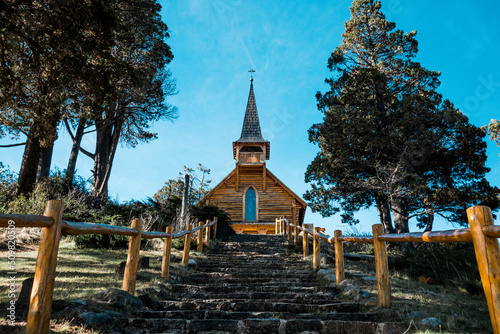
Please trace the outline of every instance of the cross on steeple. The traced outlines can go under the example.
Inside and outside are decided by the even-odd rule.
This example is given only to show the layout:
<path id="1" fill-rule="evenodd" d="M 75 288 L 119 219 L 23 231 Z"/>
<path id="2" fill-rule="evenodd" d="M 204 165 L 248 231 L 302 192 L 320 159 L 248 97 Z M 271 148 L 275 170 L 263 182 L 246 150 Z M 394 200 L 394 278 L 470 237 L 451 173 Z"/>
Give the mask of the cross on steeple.
<path id="1" fill-rule="evenodd" d="M 255 70 L 251 69 L 252 70 L 247 71 L 251 73 L 251 81 L 253 81 L 253 73 L 256 72 Z"/>

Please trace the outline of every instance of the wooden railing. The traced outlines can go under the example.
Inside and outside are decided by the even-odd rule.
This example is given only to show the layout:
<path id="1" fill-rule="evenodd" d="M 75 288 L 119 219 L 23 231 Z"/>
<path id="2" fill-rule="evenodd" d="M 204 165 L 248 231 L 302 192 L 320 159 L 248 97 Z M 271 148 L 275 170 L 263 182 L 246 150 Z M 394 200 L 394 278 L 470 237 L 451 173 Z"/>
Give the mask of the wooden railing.
<path id="1" fill-rule="evenodd" d="M 200 222 L 196 229 L 189 225 L 187 230 L 176 233 L 172 233 L 172 227 L 167 227 L 165 232 L 150 232 L 142 231 L 142 224 L 140 219 L 133 219 L 130 228 L 99 224 L 62 221 L 63 205 L 62 201 L 52 200 L 47 202 L 43 216 L 32 215 L 0 214 L 0 227 L 41 227 L 42 231 L 38 251 L 33 286 L 30 299 L 26 329 L 26 334 L 43 334 L 48 333 L 51 314 L 59 241 L 62 235 L 100 234 L 123 235 L 130 236 L 127 258 L 124 275 L 122 289 L 132 294 L 135 293 L 141 238 L 148 239 L 160 238 L 164 239 L 164 243 L 161 270 L 161 277 L 169 279 L 170 255 L 173 239 L 184 237 L 185 241 L 182 262 L 184 266 L 188 265 L 191 240 L 193 233 L 198 232 L 197 238 L 198 246 L 197 250 L 202 252 L 204 243 L 208 244 L 211 238 L 216 238 L 217 218 L 204 224 Z"/>
<path id="2" fill-rule="evenodd" d="M 291 243 L 293 234 L 294 244 L 297 245 L 299 231 L 303 232 L 303 251 L 304 257 L 309 255 L 308 235 L 311 235 L 313 240 L 313 269 L 320 269 L 320 240 L 334 244 L 335 258 L 336 284 L 342 282 L 345 278 L 343 247 L 343 242 L 369 243 L 374 245 L 378 298 L 379 306 L 385 308 L 391 307 L 392 303 L 389 276 L 389 270 L 386 249 L 386 242 L 414 242 L 437 243 L 473 242 L 478 266 L 487 302 L 494 334 L 500 334 L 500 252 L 497 238 L 500 238 L 500 226 L 495 226 L 490 208 L 483 206 L 470 207 L 467 211 L 470 228 L 444 231 L 398 234 L 384 234 L 381 224 L 372 225 L 373 237 L 366 237 L 342 236 L 342 231 L 336 230 L 333 237 L 319 232 L 319 227 L 310 230 L 289 222 L 284 218 L 276 218 L 276 234 L 284 234 Z"/>

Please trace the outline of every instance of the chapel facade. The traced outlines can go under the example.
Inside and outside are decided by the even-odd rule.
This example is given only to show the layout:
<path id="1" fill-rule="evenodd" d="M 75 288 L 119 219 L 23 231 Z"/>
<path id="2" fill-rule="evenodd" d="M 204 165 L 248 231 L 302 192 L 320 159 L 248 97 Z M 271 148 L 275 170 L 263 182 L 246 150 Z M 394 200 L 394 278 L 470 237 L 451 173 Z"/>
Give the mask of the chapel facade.
<path id="1" fill-rule="evenodd" d="M 236 162 L 235 169 L 198 202 L 202 205 L 216 204 L 228 213 L 232 221 L 230 225 L 236 233 L 275 234 L 275 219 L 283 216 L 302 225 L 307 204 L 266 168 L 266 162 L 270 157 L 270 142 L 265 140 L 262 136 L 253 88 L 253 77 L 250 83 L 250 90 L 241 135 L 239 139 L 233 142 L 233 157 Z"/>

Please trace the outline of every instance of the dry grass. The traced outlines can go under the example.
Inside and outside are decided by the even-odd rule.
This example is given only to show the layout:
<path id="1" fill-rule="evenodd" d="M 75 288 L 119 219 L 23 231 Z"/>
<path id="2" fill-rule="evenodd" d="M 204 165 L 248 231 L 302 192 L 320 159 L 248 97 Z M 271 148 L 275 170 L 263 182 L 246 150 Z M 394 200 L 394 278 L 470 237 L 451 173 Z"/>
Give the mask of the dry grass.
<path id="1" fill-rule="evenodd" d="M 377 305 L 373 305 L 377 295 L 377 289 L 376 282 L 363 280 L 361 276 L 375 276 L 375 264 L 371 261 L 351 261 L 346 259 L 345 266 L 346 278 L 352 280 L 354 285 L 360 289 L 369 292 L 372 297 L 371 303 L 366 301 L 366 310 L 380 313 L 383 320 L 392 321 L 402 321 L 408 324 L 408 333 L 432 334 L 437 333 L 493 333 L 486 301 L 484 295 L 474 295 L 456 286 L 431 284 L 425 284 L 421 281 L 410 278 L 389 268 L 391 276 L 390 280 L 392 296 L 392 308 L 388 310 L 381 310 Z M 419 324 L 420 319 L 410 319 L 407 314 L 416 311 L 422 312 L 427 317 L 435 317 L 447 324 L 443 329 L 431 330 Z M 370 252 L 365 245 L 360 245 L 359 252 L 366 254 Z M 350 244 L 349 252 L 357 252 L 357 248 Z M 322 247 L 322 251 L 333 255 L 333 250 L 326 250 Z"/>
<path id="2" fill-rule="evenodd" d="M 115 279 L 115 270 L 121 261 L 126 261 L 127 255 L 127 250 L 85 249 L 78 249 L 70 238 L 63 238 L 59 250 L 54 292 L 54 299 L 69 300 L 90 299 L 92 295 L 109 288 L 122 288 L 122 280 Z M 160 273 L 161 267 L 162 245 L 160 240 L 151 251 L 141 251 L 141 257 L 150 257 L 150 269 L 139 269 L 136 289 L 141 289 L 163 280 Z M 17 285 L 16 298 L 19 294 L 22 281 L 34 275 L 38 245 L 28 245 L 16 250 L 16 281 Z M 51 320 L 51 329 L 52 333 L 73 333 L 77 334 L 100 333 L 81 326 L 75 325 L 67 321 L 59 321 Z M 0 316 L 0 333 L 24 333 L 25 323 L 18 323 L 16 327 L 8 326 L 4 312 Z M 8 280 L 0 280 L 0 306 L 3 310 L 8 301 Z M 6 277 L 8 271 L 7 252 L 3 249 L 0 253 L 0 277 Z M 185 269 L 178 263 L 171 263 L 171 277 L 185 273 Z M 192 251 L 189 257 L 195 259 L 206 256 Z M 178 258 L 182 258 L 182 252 L 172 248 L 172 253 Z"/>

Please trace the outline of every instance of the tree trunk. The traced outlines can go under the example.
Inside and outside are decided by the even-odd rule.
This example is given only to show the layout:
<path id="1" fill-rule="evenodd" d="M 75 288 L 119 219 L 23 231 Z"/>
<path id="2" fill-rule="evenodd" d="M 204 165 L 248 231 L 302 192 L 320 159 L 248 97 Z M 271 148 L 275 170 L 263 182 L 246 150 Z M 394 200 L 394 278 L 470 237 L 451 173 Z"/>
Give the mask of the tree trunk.
<path id="1" fill-rule="evenodd" d="M 44 179 L 48 178 L 50 174 L 50 169 L 53 152 L 54 143 L 53 143 L 49 145 L 50 146 L 40 148 L 40 153 L 37 171 L 36 177 L 36 181 L 37 183 Z"/>
<path id="2" fill-rule="evenodd" d="M 424 232 L 428 232 L 432 231 L 434 218 L 434 210 L 431 208 L 427 208 L 426 211 L 426 217 L 425 219 L 426 227 Z"/>
<path id="3" fill-rule="evenodd" d="M 381 224 L 382 224 L 384 231 L 384 233 L 395 233 L 392 223 L 389 204 L 386 198 L 384 197 L 377 197 L 376 199 L 376 203 L 379 216 Z"/>
<path id="4" fill-rule="evenodd" d="M 21 166 L 18 179 L 18 183 L 16 193 L 17 195 L 22 194 L 30 193 L 34 188 L 36 181 L 37 172 L 40 155 L 40 143 L 39 139 L 34 136 L 36 125 L 32 124 L 27 139 L 24 152 Z"/>
<path id="5" fill-rule="evenodd" d="M 108 197 L 108 183 L 113 162 L 120 136 L 122 124 L 124 124 L 119 120 L 109 124 L 104 124 L 108 121 L 106 120 L 96 121 L 97 137 L 96 144 L 96 148 L 94 160 L 94 173 L 91 190 L 91 194 L 92 196 L 106 200 Z"/>
<path id="6" fill-rule="evenodd" d="M 65 180 L 64 182 L 67 187 L 71 187 L 73 183 L 74 175 L 76 168 L 77 159 L 80 148 L 81 142 L 85 129 L 86 119 L 80 118 L 76 133 L 73 139 L 73 144 L 65 176 Z"/>
<path id="7" fill-rule="evenodd" d="M 391 205 L 396 233 L 409 233 L 409 227 L 408 223 L 409 217 L 407 208 L 402 197 L 397 196 L 393 196 L 391 201 Z M 406 252 L 410 252 L 415 250 L 413 244 L 408 242 L 398 243 L 399 251 Z"/>
<path id="8" fill-rule="evenodd" d="M 408 218 L 408 214 L 406 206 L 402 198 L 397 196 L 394 196 L 391 201 L 391 205 L 396 233 L 409 233 Z"/>
<path id="9" fill-rule="evenodd" d="M 186 220 L 187 213 L 187 209 L 189 205 L 190 182 L 190 178 L 189 174 L 185 174 L 184 188 L 184 192 L 182 202 L 180 222 L 180 231 L 185 230 L 187 227 L 188 223 Z"/>

